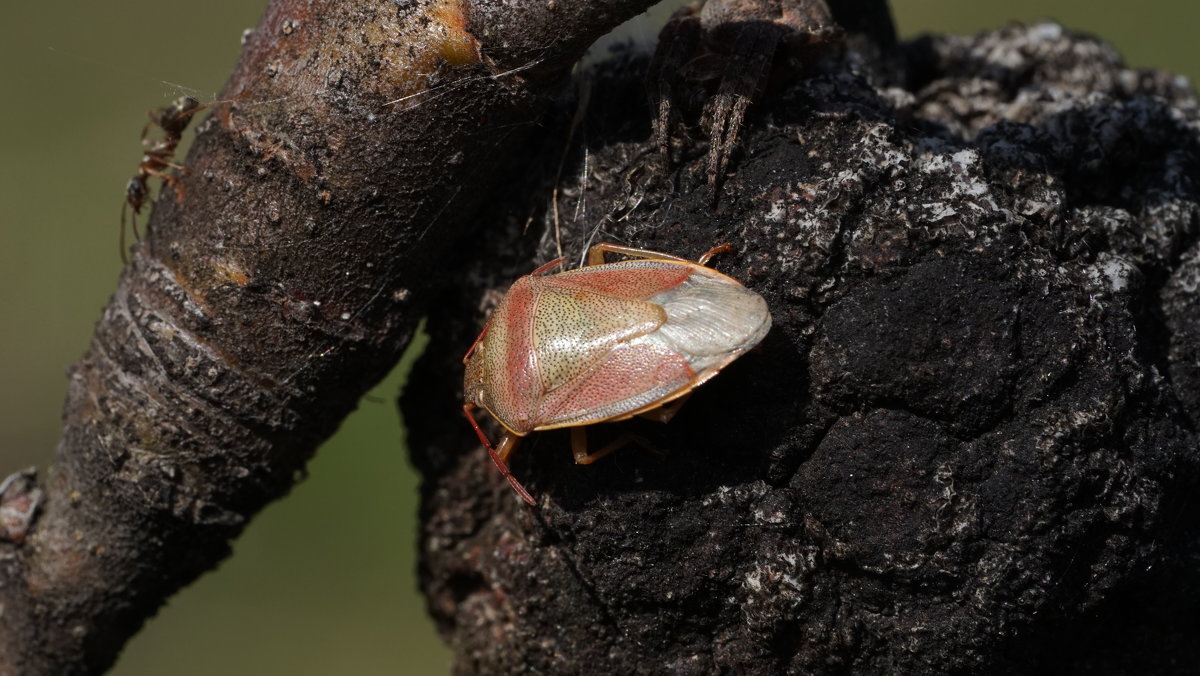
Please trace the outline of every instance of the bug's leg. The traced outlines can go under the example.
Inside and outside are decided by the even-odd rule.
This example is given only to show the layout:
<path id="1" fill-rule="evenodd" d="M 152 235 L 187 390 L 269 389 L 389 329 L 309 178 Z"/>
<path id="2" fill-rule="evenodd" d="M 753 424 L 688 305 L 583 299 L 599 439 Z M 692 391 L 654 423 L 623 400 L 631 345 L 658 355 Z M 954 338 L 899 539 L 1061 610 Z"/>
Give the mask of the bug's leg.
<path id="1" fill-rule="evenodd" d="M 659 252 L 609 243 L 600 243 L 593 245 L 589 250 L 587 266 L 603 264 L 605 253 L 614 253 L 636 258 L 656 260 L 665 260 L 691 263 L 688 259 Z M 729 243 L 721 243 L 711 248 L 700 256 L 697 262 L 701 265 L 706 265 L 709 260 L 717 254 L 732 251 L 734 247 Z"/>
<path id="2" fill-rule="evenodd" d="M 588 266 L 603 264 L 605 253 L 613 253 L 638 258 L 657 260 L 665 260 L 691 263 L 687 259 L 664 253 L 610 243 L 599 243 L 592 246 L 589 250 L 587 261 Z"/>
<path id="3" fill-rule="evenodd" d="M 708 261 L 716 255 L 720 253 L 725 253 L 733 250 L 733 246 L 729 243 L 721 243 L 710 249 L 700 256 L 697 262 L 701 265 L 707 265 Z"/>
<path id="4" fill-rule="evenodd" d="M 526 503 L 532 506 L 536 506 L 536 501 L 511 472 L 505 462 L 493 447 L 489 444 L 485 444 L 490 456 L 494 463 L 510 485 Z M 502 439 L 501 446 L 507 457 L 519 444 L 519 438 L 507 432 Z"/>
<path id="5" fill-rule="evenodd" d="M 473 404 L 465 404 L 463 408 L 465 414 L 481 442 L 487 450 L 493 462 L 512 487 L 526 503 L 536 506 L 536 501 L 520 483 L 508 468 L 504 460 L 498 453 L 477 422 L 471 412 Z M 501 442 L 501 447 L 504 451 L 506 457 L 514 450 L 519 443 L 519 439 L 513 439 L 514 435 L 506 432 Z"/>
<path id="6" fill-rule="evenodd" d="M 573 427 L 571 431 L 571 443 L 574 460 L 578 464 L 590 464 L 632 443 L 656 455 L 662 455 L 662 451 L 656 448 L 642 437 L 628 433 L 624 433 L 597 451 L 589 453 L 588 449 L 586 427 Z"/>
<path id="7" fill-rule="evenodd" d="M 506 463 L 507 458 L 519 445 L 521 440 L 520 436 L 505 432 L 497 448 L 487 445 L 490 456 L 494 463 L 516 492 L 530 505 L 536 505 L 536 502 L 523 486 L 510 471 Z"/>
<path id="8" fill-rule="evenodd" d="M 532 276 L 538 276 L 558 266 L 566 260 L 566 257 L 561 257 L 551 261 L 540 266 L 529 274 Z"/>
<path id="9" fill-rule="evenodd" d="M 507 432 L 502 436 L 500 443 L 496 446 L 496 454 L 502 462 L 507 463 L 508 458 L 515 449 L 520 445 L 521 437 Z"/>
<path id="10" fill-rule="evenodd" d="M 676 415 L 690 397 L 692 393 L 690 392 L 665 405 L 636 414 L 639 417 L 661 423 L 667 423 Z"/>
<path id="11" fill-rule="evenodd" d="M 462 360 L 464 365 L 467 364 L 471 356 L 486 334 L 490 323 L 490 316 L 481 332 L 469 348 Z"/>

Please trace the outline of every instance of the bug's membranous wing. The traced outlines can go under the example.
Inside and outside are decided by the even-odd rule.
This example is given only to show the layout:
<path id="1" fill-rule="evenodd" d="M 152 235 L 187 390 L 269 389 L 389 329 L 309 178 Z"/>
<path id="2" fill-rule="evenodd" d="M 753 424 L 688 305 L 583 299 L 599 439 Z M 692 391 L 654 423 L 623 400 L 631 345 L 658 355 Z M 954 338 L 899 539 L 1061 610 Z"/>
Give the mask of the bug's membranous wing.
<path id="1" fill-rule="evenodd" d="M 657 332 L 663 341 L 684 356 L 693 370 L 703 379 L 707 377 L 706 372 L 719 369 L 760 342 L 769 330 L 771 320 L 765 299 L 730 278 L 705 268 L 697 267 L 692 275 L 675 288 L 661 293 L 650 300 L 664 307 L 668 320 Z"/>
<path id="2" fill-rule="evenodd" d="M 547 392 L 538 415 L 538 430 L 613 419 L 676 396 L 714 375 L 719 369 L 761 341 L 771 325 L 765 300 L 734 280 L 703 266 L 651 260 L 639 260 L 582 269 L 554 277 L 560 282 L 597 289 L 606 288 L 616 291 L 616 284 L 634 284 L 629 280 L 642 277 L 637 288 L 666 314 L 666 321 L 650 333 L 614 343 L 612 349 L 557 389 Z M 610 273 L 619 266 L 620 275 L 584 275 L 589 271 Z M 657 288 L 656 292 L 647 296 L 647 290 Z"/>

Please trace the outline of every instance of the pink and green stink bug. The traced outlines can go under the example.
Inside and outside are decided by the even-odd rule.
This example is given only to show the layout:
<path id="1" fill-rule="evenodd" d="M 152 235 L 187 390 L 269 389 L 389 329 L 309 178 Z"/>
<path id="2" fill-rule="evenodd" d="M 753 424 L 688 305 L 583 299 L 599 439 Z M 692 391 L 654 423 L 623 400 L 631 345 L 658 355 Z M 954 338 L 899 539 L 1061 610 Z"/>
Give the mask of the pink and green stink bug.
<path id="1" fill-rule="evenodd" d="M 550 275 L 544 274 L 564 260 L 552 261 L 514 282 L 465 356 L 464 412 L 501 473 L 528 504 L 536 503 L 507 468 L 506 460 L 522 438 L 531 432 L 570 427 L 576 463 L 588 464 L 614 449 L 615 445 L 589 454 L 581 425 L 623 420 L 638 415 L 667 421 L 679 406 L 663 407 L 682 398 L 762 340 L 772 323 L 765 300 L 735 280 L 704 265 L 713 255 L 732 249 L 727 243 L 712 248 L 696 262 L 657 252 L 603 243 L 591 247 L 586 267 Z M 476 408 L 487 410 L 506 430 L 498 447 L 492 445 L 471 413 Z M 604 263 L 607 251 L 628 256 L 630 260 Z"/>

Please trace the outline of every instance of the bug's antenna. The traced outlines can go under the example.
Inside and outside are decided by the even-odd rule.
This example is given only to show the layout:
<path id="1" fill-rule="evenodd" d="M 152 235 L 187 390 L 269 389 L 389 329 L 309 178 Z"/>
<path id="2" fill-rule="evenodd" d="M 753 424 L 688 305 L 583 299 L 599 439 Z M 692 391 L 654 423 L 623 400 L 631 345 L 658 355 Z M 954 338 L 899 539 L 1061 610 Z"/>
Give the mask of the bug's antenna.
<path id="1" fill-rule="evenodd" d="M 511 472 L 481 428 L 471 413 L 472 404 L 465 404 L 463 408 L 464 413 L 470 422 L 478 437 L 488 451 L 489 455 L 499 470 L 525 502 L 534 507 L 537 503 Z M 516 445 L 510 441 L 509 445 Z"/>
<path id="2" fill-rule="evenodd" d="M 492 446 L 488 443 L 487 449 L 491 458 L 499 470 L 505 477 L 513 488 L 521 497 L 527 503 L 532 506 L 536 506 L 536 502 L 533 498 L 511 472 Z"/>

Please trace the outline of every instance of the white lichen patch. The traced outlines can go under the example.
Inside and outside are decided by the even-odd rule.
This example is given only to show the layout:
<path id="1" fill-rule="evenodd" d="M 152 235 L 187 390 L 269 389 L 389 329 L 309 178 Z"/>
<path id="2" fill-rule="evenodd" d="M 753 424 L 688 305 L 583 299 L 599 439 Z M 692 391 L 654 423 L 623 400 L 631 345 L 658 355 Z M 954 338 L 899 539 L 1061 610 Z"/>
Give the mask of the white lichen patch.
<path id="1" fill-rule="evenodd" d="M 1102 251 L 1097 257 L 1094 264 L 1085 269 L 1085 273 L 1094 293 L 1110 297 L 1116 294 L 1130 291 L 1140 285 L 1141 274 L 1136 264 L 1122 256 Z"/>
<path id="2" fill-rule="evenodd" d="M 812 597 L 812 578 L 820 564 L 820 550 L 816 547 L 791 545 L 787 548 L 768 553 L 754 562 L 743 574 L 741 587 L 738 594 L 728 599 L 729 604 L 737 606 L 752 625 L 782 613 L 792 613 Z"/>
<path id="3" fill-rule="evenodd" d="M 705 497 L 702 502 L 702 506 L 744 504 L 754 502 L 766 494 L 769 488 L 765 482 L 757 481 L 733 486 L 719 486 L 715 492 Z"/>

